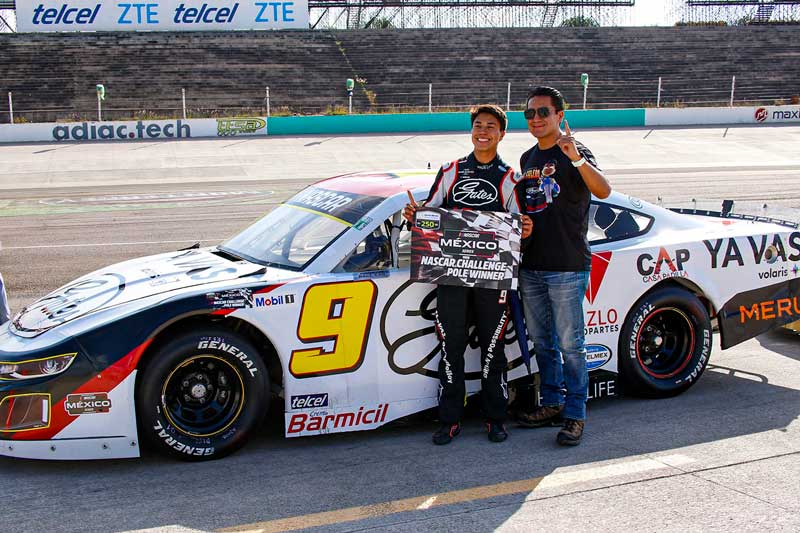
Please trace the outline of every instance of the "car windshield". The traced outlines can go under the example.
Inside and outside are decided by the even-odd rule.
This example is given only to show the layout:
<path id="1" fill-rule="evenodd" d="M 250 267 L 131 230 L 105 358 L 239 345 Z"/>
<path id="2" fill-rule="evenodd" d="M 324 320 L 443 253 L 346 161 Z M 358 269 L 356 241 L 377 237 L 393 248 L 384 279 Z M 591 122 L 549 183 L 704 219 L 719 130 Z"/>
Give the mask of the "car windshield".
<path id="1" fill-rule="evenodd" d="M 326 189 L 314 186 L 305 189 L 276 208 L 264 217 L 220 246 L 221 250 L 260 264 L 293 270 L 301 270 L 348 229 L 361 221 L 365 214 L 383 200 L 382 198 Z"/>

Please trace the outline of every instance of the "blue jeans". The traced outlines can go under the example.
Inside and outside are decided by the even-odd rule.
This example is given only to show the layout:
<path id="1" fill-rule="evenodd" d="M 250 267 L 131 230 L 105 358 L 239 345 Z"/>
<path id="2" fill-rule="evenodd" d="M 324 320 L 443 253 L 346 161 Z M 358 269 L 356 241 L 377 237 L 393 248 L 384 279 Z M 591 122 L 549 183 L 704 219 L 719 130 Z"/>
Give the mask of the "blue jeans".
<path id="1" fill-rule="evenodd" d="M 585 420 L 588 391 L 588 376 L 584 336 L 583 300 L 589 278 L 589 271 L 572 272 L 538 271 L 520 268 L 520 288 L 529 338 L 533 340 L 536 359 L 540 375 L 542 406 L 564 405 L 564 417 L 577 420 Z M 566 397 L 562 391 L 566 387 Z"/>

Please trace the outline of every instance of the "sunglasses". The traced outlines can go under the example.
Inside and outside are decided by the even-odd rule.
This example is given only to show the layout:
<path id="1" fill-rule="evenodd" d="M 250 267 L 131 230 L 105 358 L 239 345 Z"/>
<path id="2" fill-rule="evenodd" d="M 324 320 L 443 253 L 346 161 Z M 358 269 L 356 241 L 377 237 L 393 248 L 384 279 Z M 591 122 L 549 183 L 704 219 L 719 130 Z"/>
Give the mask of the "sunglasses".
<path id="1" fill-rule="evenodd" d="M 548 117 L 551 113 L 550 108 L 546 106 L 540 107 L 535 109 L 531 108 L 525 109 L 524 116 L 526 120 L 531 120 L 535 118 L 538 112 L 539 117 L 543 119 Z"/>

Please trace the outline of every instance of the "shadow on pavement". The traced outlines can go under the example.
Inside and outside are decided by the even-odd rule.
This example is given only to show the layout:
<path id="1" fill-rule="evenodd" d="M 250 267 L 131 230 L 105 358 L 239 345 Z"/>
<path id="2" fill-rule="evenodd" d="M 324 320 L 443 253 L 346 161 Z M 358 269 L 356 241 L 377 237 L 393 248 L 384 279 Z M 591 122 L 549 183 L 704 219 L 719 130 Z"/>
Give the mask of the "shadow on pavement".
<path id="1" fill-rule="evenodd" d="M 777 328 L 761 335 L 756 338 L 757 342 L 766 349 L 789 358 L 800 361 L 800 333 L 783 328 Z"/>
<path id="2" fill-rule="evenodd" d="M 290 439 L 281 438 L 280 419 L 272 419 L 244 450 L 219 462 L 181 463 L 152 456 L 137 460 L 77 462 L 41 462 L 0 458 L 3 477 L 15 481 L 0 488 L 2 499 L 20 504 L 8 506 L 6 519 L 19 531 L 66 530 L 60 516 L 64 513 L 81 517 L 80 531 L 125 530 L 174 525 L 204 530 L 349 508 L 545 476 L 560 468 L 660 452 L 787 427 L 800 413 L 800 391 L 771 384 L 765 376 L 727 364 L 710 366 L 696 386 L 676 398 L 653 400 L 631 398 L 605 399 L 591 403 L 584 443 L 574 449 L 555 445 L 556 428 L 524 429 L 510 426 L 510 439 L 502 444 L 489 443 L 479 418 L 466 419 L 463 432 L 450 446 L 434 447 L 429 440 L 436 425 L 429 422 L 384 428 L 376 431 Z M 499 526 L 519 509 L 527 494 L 521 493 L 491 499 L 506 505 L 509 514 L 494 513 L 497 523 L 480 522 L 484 531 Z M 758 338 L 761 345 L 797 360 L 785 335 L 773 332 Z M 423 513 L 426 519 L 457 513 L 486 500 L 431 508 Z M 70 498 L 61 512 L 48 503 L 78 492 L 81 498 Z M 335 529 L 344 530 L 369 526 L 372 520 L 339 524 Z"/>

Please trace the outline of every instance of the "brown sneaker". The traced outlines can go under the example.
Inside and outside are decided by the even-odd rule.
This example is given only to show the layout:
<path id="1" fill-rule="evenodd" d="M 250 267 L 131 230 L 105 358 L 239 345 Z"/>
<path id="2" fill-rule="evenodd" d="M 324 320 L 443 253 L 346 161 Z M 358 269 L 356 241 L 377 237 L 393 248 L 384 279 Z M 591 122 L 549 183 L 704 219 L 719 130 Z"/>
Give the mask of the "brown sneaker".
<path id="1" fill-rule="evenodd" d="M 557 436 L 557 443 L 561 445 L 575 446 L 580 444 L 581 439 L 585 425 L 585 422 L 581 420 L 565 419 L 564 428 L 560 430 Z"/>
<path id="2" fill-rule="evenodd" d="M 541 406 L 530 413 L 520 413 L 516 420 L 519 425 L 523 427 L 532 428 L 541 427 L 551 425 L 561 425 L 562 418 L 561 415 L 564 408 L 562 404 L 555 406 Z"/>

